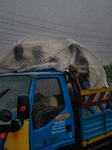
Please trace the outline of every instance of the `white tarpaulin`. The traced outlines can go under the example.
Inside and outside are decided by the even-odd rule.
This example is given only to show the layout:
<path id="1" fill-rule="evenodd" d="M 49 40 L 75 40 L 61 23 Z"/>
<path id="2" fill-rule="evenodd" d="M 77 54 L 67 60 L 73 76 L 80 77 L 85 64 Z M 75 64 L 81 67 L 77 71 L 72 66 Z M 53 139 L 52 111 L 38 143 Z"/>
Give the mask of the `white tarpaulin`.
<path id="1" fill-rule="evenodd" d="M 106 87 L 107 85 L 106 79 L 106 75 L 101 63 L 98 59 L 92 52 L 81 45 L 72 39 L 68 39 L 57 37 L 47 35 L 43 35 L 37 34 L 25 38 L 14 45 L 4 54 L 1 56 L 0 61 L 0 73 L 22 72 L 34 71 L 41 70 L 47 68 L 54 68 L 59 71 L 63 72 L 64 70 L 68 69 L 71 64 L 77 68 L 77 75 L 79 76 L 83 75 L 83 73 L 88 71 L 89 75 L 88 76 L 90 84 L 90 89 Z"/>

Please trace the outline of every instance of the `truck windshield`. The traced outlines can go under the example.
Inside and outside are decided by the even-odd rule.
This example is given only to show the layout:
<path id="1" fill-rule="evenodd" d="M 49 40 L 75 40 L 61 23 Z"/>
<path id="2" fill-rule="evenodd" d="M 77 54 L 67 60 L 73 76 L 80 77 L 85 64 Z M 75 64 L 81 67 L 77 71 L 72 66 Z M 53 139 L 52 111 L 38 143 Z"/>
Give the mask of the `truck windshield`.
<path id="1" fill-rule="evenodd" d="M 21 75 L 23 76 L 3 76 L 5 77 L 1 76 L 0 79 L 0 110 L 2 109 L 6 109 L 10 110 L 13 114 L 17 112 L 17 103 L 18 95 L 23 94 L 28 94 L 29 92 L 29 90 L 31 78 L 30 76 L 25 76 Z"/>

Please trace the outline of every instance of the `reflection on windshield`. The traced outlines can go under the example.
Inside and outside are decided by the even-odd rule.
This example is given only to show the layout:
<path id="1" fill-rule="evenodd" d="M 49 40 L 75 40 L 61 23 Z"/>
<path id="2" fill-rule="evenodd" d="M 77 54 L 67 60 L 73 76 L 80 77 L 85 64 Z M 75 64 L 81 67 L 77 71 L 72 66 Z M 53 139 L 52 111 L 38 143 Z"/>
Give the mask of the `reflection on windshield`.
<path id="1" fill-rule="evenodd" d="M 12 115 L 16 115 L 17 109 L 17 103 L 18 95 L 23 94 L 28 94 L 29 90 L 30 83 L 31 77 L 29 76 L 5 76 L 3 77 L 4 76 L 0 77 L 0 110 L 3 109 L 7 109 L 9 110 L 14 114 Z"/>
<path id="2" fill-rule="evenodd" d="M 0 98 L 7 93 L 10 89 L 6 89 L 6 90 L 0 93 Z"/>

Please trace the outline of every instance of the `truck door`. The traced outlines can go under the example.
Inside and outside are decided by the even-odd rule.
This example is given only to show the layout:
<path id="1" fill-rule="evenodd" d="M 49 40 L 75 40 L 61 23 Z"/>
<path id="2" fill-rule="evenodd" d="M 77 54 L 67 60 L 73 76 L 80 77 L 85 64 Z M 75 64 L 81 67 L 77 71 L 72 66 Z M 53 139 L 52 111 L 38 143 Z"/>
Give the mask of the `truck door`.
<path id="1" fill-rule="evenodd" d="M 51 77 L 53 78 L 47 77 L 37 77 L 36 81 L 35 90 L 32 106 L 30 122 L 30 130 L 29 128 L 30 134 L 30 149 L 33 150 L 39 149 L 40 150 L 53 150 L 58 148 L 69 144 L 73 144 L 75 142 L 74 137 L 74 125 L 72 107 L 70 101 L 70 99 L 63 76 L 61 77 Z"/>

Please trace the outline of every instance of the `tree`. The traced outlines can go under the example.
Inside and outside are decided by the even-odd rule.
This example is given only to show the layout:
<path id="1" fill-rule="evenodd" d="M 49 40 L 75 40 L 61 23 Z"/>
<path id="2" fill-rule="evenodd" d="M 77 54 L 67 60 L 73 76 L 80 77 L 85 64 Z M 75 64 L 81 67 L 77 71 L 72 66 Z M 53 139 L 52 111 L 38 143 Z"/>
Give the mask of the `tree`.
<path id="1" fill-rule="evenodd" d="M 108 65 L 105 65 L 103 66 L 106 73 L 108 85 L 111 86 L 112 86 L 112 63 Z"/>

